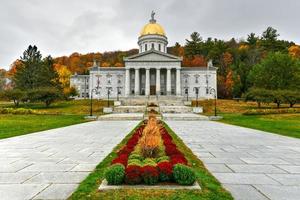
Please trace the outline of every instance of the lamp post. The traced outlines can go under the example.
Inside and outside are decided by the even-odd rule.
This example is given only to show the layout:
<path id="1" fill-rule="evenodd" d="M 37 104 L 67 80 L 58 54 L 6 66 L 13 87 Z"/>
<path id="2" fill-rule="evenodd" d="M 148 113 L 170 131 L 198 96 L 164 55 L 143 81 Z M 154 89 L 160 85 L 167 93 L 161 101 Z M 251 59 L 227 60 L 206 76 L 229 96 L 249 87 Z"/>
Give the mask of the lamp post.
<path id="1" fill-rule="evenodd" d="M 97 87 L 91 90 L 90 106 L 90 116 L 93 116 L 93 95 L 94 91 L 98 96 L 100 87 L 97 86 Z"/>
<path id="2" fill-rule="evenodd" d="M 119 96 L 121 93 L 120 89 L 123 87 L 118 86 L 117 89 L 117 101 L 119 101 Z"/>
<path id="3" fill-rule="evenodd" d="M 201 87 L 194 87 L 194 89 L 196 96 L 196 107 L 198 107 L 198 102 L 199 88 Z"/>
<path id="4" fill-rule="evenodd" d="M 217 116 L 216 105 L 217 107 L 216 102 L 216 89 L 212 88 L 210 88 L 210 94 L 214 94 L 214 108 L 215 106 L 214 111 L 214 115 Z"/>
<path id="5" fill-rule="evenodd" d="M 188 101 L 188 88 L 190 87 L 185 86 L 184 89 L 186 96 L 186 101 Z"/>
<path id="6" fill-rule="evenodd" d="M 109 107 L 110 91 L 111 92 L 112 91 L 112 87 L 106 87 L 107 89 L 107 107 Z"/>

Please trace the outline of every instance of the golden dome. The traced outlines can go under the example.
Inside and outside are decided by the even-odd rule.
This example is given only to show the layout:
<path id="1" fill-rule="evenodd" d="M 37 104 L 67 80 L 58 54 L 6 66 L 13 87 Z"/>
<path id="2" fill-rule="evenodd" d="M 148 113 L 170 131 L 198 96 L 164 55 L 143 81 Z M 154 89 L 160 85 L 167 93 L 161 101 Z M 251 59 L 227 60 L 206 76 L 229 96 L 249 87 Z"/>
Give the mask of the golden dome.
<path id="1" fill-rule="evenodd" d="M 154 34 L 165 36 L 165 32 L 163 28 L 160 24 L 151 22 L 147 24 L 143 27 L 143 28 L 140 33 L 140 37 L 141 36 L 147 35 Z"/>

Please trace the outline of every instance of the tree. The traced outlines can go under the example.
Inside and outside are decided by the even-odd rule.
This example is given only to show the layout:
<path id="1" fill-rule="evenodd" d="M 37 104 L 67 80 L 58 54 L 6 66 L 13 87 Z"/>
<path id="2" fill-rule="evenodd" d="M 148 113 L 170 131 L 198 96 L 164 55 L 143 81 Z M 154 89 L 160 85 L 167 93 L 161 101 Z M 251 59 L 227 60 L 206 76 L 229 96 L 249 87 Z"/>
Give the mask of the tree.
<path id="1" fill-rule="evenodd" d="M 205 58 L 202 56 L 194 56 L 194 57 L 190 64 L 191 64 L 191 66 L 197 67 L 202 66 L 206 66 L 207 64 Z"/>
<path id="2" fill-rule="evenodd" d="M 247 38 L 247 44 L 249 44 L 251 46 L 255 46 L 259 38 L 255 36 L 255 33 L 250 33 Z"/>
<path id="3" fill-rule="evenodd" d="M 261 88 L 251 88 L 248 92 L 244 94 L 244 97 L 246 101 L 250 101 L 249 100 L 257 102 L 258 107 L 261 107 L 261 103 L 271 103 L 273 100 L 273 96 L 272 91 Z"/>
<path id="4" fill-rule="evenodd" d="M 202 48 L 202 43 L 203 45 L 202 38 L 198 32 L 193 32 L 190 36 L 191 39 L 190 40 L 186 39 L 185 51 L 185 55 L 189 57 L 191 57 L 197 55 L 201 55 L 203 53 Z"/>
<path id="5" fill-rule="evenodd" d="M 53 59 L 49 56 L 43 59 L 41 54 L 38 50 L 36 46 L 32 46 L 30 45 L 27 50 L 24 51 L 23 55 L 20 60 L 22 64 L 18 66 L 15 74 L 14 75 L 13 79 L 17 88 L 24 90 L 34 89 L 40 87 L 51 87 L 49 86 L 57 87 L 59 84 L 58 80 L 58 76 L 56 72 L 53 67 Z"/>
<path id="6" fill-rule="evenodd" d="M 10 90 L 6 90 L 1 93 L 1 97 L 8 100 L 12 100 L 14 103 L 15 107 L 18 107 L 21 100 L 22 102 L 26 97 L 26 96 L 25 92 L 19 89 L 8 89 Z"/>
<path id="7" fill-rule="evenodd" d="M 0 69 L 0 91 L 3 91 L 5 87 L 6 83 L 6 71 L 4 69 Z"/>
<path id="8" fill-rule="evenodd" d="M 263 40 L 272 41 L 276 41 L 279 35 L 280 36 L 279 32 L 278 34 L 277 31 L 277 30 L 271 27 L 269 27 L 263 32 L 262 37 Z"/>
<path id="9" fill-rule="evenodd" d="M 64 98 L 67 100 L 71 97 L 75 97 L 78 96 L 78 92 L 75 87 L 68 87 L 63 89 Z"/>
<path id="10" fill-rule="evenodd" d="M 300 102 L 300 91 L 284 90 L 281 92 L 283 97 L 288 104 L 289 102 L 290 107 L 293 107 L 294 104 L 295 106 L 295 104 Z"/>
<path id="11" fill-rule="evenodd" d="M 300 58 L 300 46 L 296 45 L 292 45 L 288 50 L 290 55 L 294 58 Z"/>
<path id="12" fill-rule="evenodd" d="M 252 82 L 255 87 L 263 88 L 273 90 L 282 89 L 286 89 L 295 90 L 300 89 L 300 62 L 292 58 L 290 55 L 278 52 L 274 53 L 270 53 L 265 59 L 263 59 L 261 63 L 255 65 L 249 74 L 249 78 Z"/>
<path id="13" fill-rule="evenodd" d="M 56 70 L 58 74 L 59 81 L 62 87 L 64 88 L 68 88 L 70 83 L 71 72 L 70 72 L 66 66 L 62 65 L 58 67 L 56 67 Z"/>
<path id="14" fill-rule="evenodd" d="M 28 95 L 31 101 L 36 102 L 36 101 L 40 101 L 45 103 L 46 107 L 49 107 L 51 103 L 52 103 L 57 100 L 62 98 L 61 92 L 59 89 L 52 87 L 42 87 L 40 88 L 36 88 L 29 91 L 28 90 Z"/>

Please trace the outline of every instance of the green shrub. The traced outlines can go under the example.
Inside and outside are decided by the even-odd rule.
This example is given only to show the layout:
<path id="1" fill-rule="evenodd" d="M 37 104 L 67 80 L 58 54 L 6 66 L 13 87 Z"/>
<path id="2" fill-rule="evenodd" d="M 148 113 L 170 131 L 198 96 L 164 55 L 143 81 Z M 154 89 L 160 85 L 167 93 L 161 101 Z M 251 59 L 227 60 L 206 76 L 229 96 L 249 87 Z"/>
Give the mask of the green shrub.
<path id="1" fill-rule="evenodd" d="M 132 153 L 128 158 L 129 160 L 133 159 L 137 159 L 141 161 L 144 159 L 142 156 L 136 153 Z"/>
<path id="2" fill-rule="evenodd" d="M 157 158 L 156 159 L 156 163 L 162 162 L 169 161 L 169 157 L 167 156 L 162 156 Z"/>
<path id="3" fill-rule="evenodd" d="M 124 179 L 125 173 L 125 169 L 123 165 L 119 164 L 114 164 L 107 169 L 105 173 L 105 177 L 109 185 L 118 185 L 122 183 Z"/>
<path id="4" fill-rule="evenodd" d="M 143 162 L 144 166 L 156 166 L 156 164 L 155 160 L 150 158 L 146 158 Z"/>
<path id="5" fill-rule="evenodd" d="M 38 112 L 31 109 L 19 108 L 0 108 L 0 114 L 26 114 L 24 115 L 29 114 L 38 114 Z"/>
<path id="6" fill-rule="evenodd" d="M 173 168 L 173 176 L 175 181 L 181 185 L 191 185 L 195 183 L 196 177 L 194 171 L 190 167 L 180 164 L 176 164 Z"/>

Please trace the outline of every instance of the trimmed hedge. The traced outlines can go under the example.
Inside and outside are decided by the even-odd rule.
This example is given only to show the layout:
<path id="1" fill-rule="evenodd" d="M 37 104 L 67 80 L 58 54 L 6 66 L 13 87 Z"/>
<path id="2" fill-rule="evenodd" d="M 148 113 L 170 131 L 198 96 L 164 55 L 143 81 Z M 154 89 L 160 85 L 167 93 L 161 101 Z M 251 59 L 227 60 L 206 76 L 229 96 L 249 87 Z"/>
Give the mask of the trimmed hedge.
<path id="1" fill-rule="evenodd" d="M 193 185 L 196 179 L 196 177 L 194 171 L 190 167 L 180 164 L 176 164 L 173 168 L 173 176 L 175 181 L 181 185 Z"/>
<path id="2" fill-rule="evenodd" d="M 105 173 L 105 177 L 109 185 L 118 185 L 122 183 L 123 183 L 124 178 L 125 174 L 125 167 L 121 164 L 115 164 L 111 166 L 110 166 Z"/>

